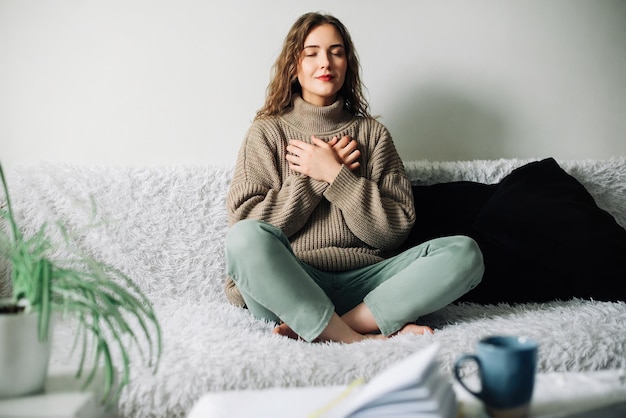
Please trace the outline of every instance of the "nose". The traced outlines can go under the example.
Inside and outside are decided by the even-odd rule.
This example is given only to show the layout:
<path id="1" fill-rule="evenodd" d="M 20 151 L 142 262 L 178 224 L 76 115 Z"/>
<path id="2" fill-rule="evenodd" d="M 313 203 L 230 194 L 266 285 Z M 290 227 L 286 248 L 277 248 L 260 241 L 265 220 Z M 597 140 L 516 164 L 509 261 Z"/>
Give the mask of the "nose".
<path id="1" fill-rule="evenodd" d="M 330 67 L 330 58 L 328 54 L 319 54 L 320 58 L 320 68 L 324 69 L 329 69 Z"/>

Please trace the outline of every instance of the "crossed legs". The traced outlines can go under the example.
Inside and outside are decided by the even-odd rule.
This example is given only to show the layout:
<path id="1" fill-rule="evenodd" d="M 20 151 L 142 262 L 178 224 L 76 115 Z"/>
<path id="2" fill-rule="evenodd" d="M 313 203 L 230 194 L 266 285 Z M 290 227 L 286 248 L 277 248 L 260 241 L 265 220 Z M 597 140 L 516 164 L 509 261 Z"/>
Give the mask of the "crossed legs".
<path id="1" fill-rule="evenodd" d="M 340 316 L 328 295 L 329 289 L 325 281 L 327 274 L 308 266 L 295 257 L 287 239 L 279 229 L 259 221 L 248 220 L 239 222 L 232 227 L 227 238 L 226 255 L 228 272 L 241 292 L 251 313 L 257 317 L 280 323 L 273 332 L 293 338 L 300 337 L 308 341 L 333 341 L 349 343 L 371 338 L 380 339 L 403 333 L 422 334 L 433 331 L 429 327 L 414 324 L 416 319 L 446 305 L 461 296 L 479 282 L 483 272 L 482 257 L 475 243 L 467 237 L 453 237 L 431 242 L 380 263 L 341 275 L 341 283 L 349 283 L 341 300 L 349 300 L 349 304 Z"/>

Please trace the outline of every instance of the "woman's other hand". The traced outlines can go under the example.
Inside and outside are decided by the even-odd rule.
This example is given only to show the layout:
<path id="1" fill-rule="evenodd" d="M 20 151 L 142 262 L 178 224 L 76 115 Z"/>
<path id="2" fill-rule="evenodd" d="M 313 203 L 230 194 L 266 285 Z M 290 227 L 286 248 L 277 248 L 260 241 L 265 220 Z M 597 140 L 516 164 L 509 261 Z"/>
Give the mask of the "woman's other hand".
<path id="1" fill-rule="evenodd" d="M 360 166 L 360 162 L 358 160 L 361 154 L 357 147 L 357 141 L 346 135 L 340 139 L 336 137 L 332 138 L 328 143 L 332 147 L 342 163 L 351 170 L 354 170 Z"/>

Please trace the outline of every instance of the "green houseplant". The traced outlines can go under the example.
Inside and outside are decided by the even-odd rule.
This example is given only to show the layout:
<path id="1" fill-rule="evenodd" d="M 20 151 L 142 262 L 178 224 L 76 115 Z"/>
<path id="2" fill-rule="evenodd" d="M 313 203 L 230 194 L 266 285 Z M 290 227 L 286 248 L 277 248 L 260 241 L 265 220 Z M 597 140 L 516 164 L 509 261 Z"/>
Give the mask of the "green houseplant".
<path id="1" fill-rule="evenodd" d="M 31 316 L 30 322 L 36 325 L 36 338 L 29 334 L 29 345 L 43 344 L 45 355 L 49 356 L 49 341 L 52 315 L 56 312 L 75 321 L 77 329 L 74 347 L 79 353 L 76 377 L 86 374 L 86 386 L 98 375 L 98 369 L 103 368 L 103 401 L 114 401 L 130 380 L 130 350 L 136 347 L 142 358 L 155 372 L 161 355 L 162 340 L 159 322 L 148 299 L 138 287 L 123 273 L 76 250 L 72 243 L 71 235 L 60 221 L 53 225 L 61 230 L 62 243 L 51 242 L 46 233 L 48 226 L 43 224 L 34 236 L 26 237 L 16 223 L 5 175 L 0 164 L 0 173 L 5 199 L 4 205 L 0 205 L 0 251 L 8 268 L 10 297 L 0 305 L 0 317 Z M 32 347 L 18 347 L 19 354 L 32 355 Z M 27 388 L 27 392 L 43 390 L 43 379 L 34 384 L 41 387 Z M 71 254 L 65 258 L 51 256 L 62 247 L 64 253 Z M 10 333 L 27 325 L 13 325 L 3 330 Z M 11 342 L 12 335 L 0 336 L 0 344 Z M 3 376 L 3 380 L 8 381 L 13 378 L 19 380 L 20 376 Z M 47 369 L 48 361 L 46 357 L 43 368 Z M 26 359 L 27 364 L 34 359 Z"/>

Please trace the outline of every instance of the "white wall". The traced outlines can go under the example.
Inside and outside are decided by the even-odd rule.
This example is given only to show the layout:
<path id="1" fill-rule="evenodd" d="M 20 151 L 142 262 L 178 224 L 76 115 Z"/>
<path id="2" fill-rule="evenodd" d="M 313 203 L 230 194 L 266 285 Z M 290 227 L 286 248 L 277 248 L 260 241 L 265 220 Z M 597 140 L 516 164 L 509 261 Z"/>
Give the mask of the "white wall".
<path id="1" fill-rule="evenodd" d="M 343 1 L 173 0 L 0 0 L 0 160 L 5 166 L 41 160 L 131 164 L 233 164 L 239 145 L 257 109 L 261 106 L 273 63 L 292 21 L 306 11 L 324 10 L 338 16 L 349 28 L 359 52 L 372 109 L 390 129 L 403 159 L 455 160 L 553 156 L 564 159 L 599 159 L 626 154 L 626 2 L 618 0 L 555 0 Z"/>

